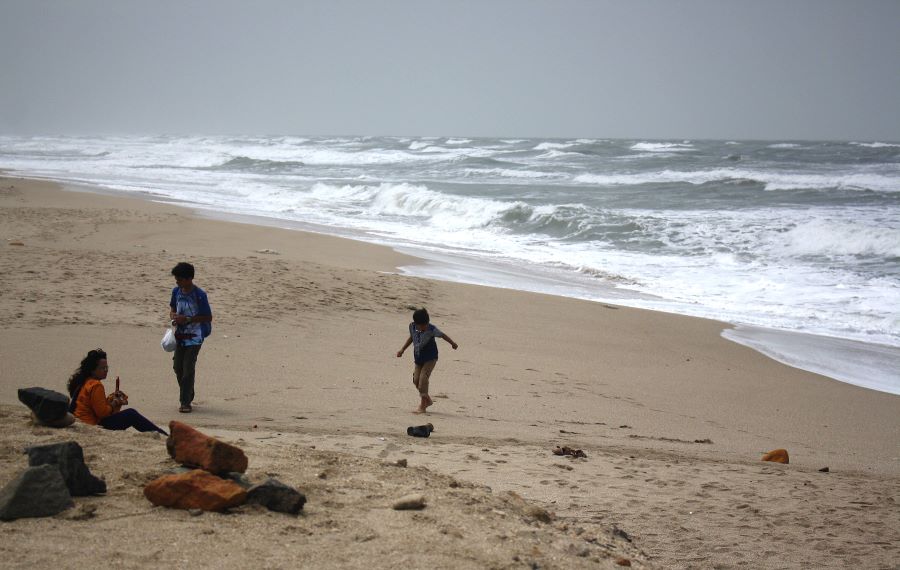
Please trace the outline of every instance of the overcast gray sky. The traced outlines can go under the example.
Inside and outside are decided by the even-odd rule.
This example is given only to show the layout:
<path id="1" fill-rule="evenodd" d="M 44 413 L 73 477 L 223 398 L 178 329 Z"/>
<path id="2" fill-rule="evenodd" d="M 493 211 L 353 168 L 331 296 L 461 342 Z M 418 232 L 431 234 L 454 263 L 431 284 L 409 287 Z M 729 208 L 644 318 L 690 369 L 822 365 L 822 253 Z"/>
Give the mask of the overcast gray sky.
<path id="1" fill-rule="evenodd" d="M 900 140 L 900 0 L 609 1 L 447 0 L 144 1 L 0 0 L 0 134 L 105 134 L 109 133 L 395 135 L 653 138 Z"/>

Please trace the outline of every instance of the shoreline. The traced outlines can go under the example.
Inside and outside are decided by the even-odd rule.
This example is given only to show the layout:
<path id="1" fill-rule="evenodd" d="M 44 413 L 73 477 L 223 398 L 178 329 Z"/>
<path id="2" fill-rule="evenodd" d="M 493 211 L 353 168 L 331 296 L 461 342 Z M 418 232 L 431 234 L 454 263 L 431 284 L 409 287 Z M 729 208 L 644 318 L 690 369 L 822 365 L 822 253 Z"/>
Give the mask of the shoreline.
<path id="1" fill-rule="evenodd" d="M 197 216 L 208 219 L 304 232 L 356 241 L 371 245 L 385 247 L 416 261 L 395 267 L 406 275 L 461 284 L 504 288 L 518 291 L 552 295 L 589 302 L 606 303 L 687 317 L 713 320 L 722 323 L 722 338 L 749 348 L 782 364 L 827 377 L 836 381 L 894 395 L 900 395 L 900 372 L 891 362 L 900 361 L 900 347 L 805 332 L 788 330 L 737 322 L 722 321 L 709 316 L 655 306 L 668 300 L 602 285 L 603 294 L 597 294 L 596 284 L 579 285 L 567 280 L 555 280 L 552 275 L 542 276 L 532 273 L 518 274 L 513 266 L 509 271 L 475 259 L 447 254 L 435 254 L 404 244 L 371 238 L 363 231 L 341 230 L 333 227 L 250 214 L 243 214 L 207 208 L 146 192 L 138 194 L 90 184 L 62 182 L 49 178 L 28 178 L 24 179 L 51 182 L 75 191 L 135 199 L 187 208 Z M 9 175 L 0 170 L 0 177 Z"/>
<path id="2" fill-rule="evenodd" d="M 0 412 L 22 409 L 14 390 L 27 384 L 58 390 L 86 350 L 101 346 L 110 353 L 111 378 L 120 374 L 132 405 L 161 426 L 175 418 L 227 439 L 251 441 L 260 466 L 309 488 L 309 504 L 340 509 L 340 495 L 323 495 L 313 471 L 296 472 L 290 458 L 308 448 L 385 461 L 409 458 L 410 464 L 501 495 L 509 491 L 553 511 L 565 534 L 591 524 L 622 528 L 647 555 L 647 567 L 766 566 L 776 551 L 783 567 L 887 566 L 898 557 L 896 481 L 900 471 L 900 397 L 853 386 L 785 366 L 721 336 L 721 322 L 552 296 L 409 277 L 395 271 L 412 259 L 385 247 L 317 234 L 206 219 L 182 207 L 138 199 L 64 190 L 55 184 L 7 177 L 0 181 L 0 212 L 5 241 L 0 258 L 0 338 L 7 356 L 0 386 Z M 179 415 L 170 356 L 159 349 L 174 262 L 189 259 L 198 267 L 197 284 L 208 292 L 216 320 L 198 365 L 198 402 L 191 416 Z M 425 418 L 411 414 L 416 398 L 409 379 L 411 364 L 394 356 L 404 339 L 411 306 L 427 306 L 435 322 L 461 345 L 457 352 L 441 344 L 440 363 L 431 382 L 436 405 Z M 790 450 L 790 465 L 760 463 L 761 454 L 781 446 Z M 405 427 L 429 421 L 437 428 L 427 441 L 405 436 Z M 588 459 L 572 461 L 549 452 L 557 444 L 584 449 Z M 36 544 L 55 519 L 3 526 L 32 529 Z M 12 426 L 5 437 L 62 437 Z M 354 548 L 353 533 L 335 533 L 331 548 Z M 577 567 L 578 555 L 562 552 L 556 567 Z M 138 441 L 137 436 L 105 432 L 104 441 Z M 159 459 L 132 455 L 146 469 L 159 469 Z M 11 451 L 3 460 L 7 475 L 20 458 Z M 434 548 L 453 553 L 459 544 L 438 540 Z M 360 467 L 354 479 L 376 478 L 369 467 Z M 309 525 L 333 515 L 327 509 L 309 517 Z M 156 521 L 184 514 L 151 511 Z M 99 541 L 105 530 L 102 517 L 93 531 Z M 5 442 L 8 450 L 19 450 L 23 439 Z M 95 448 L 95 460 L 115 461 Z M 152 510 L 135 499 L 134 511 Z M 503 515 L 475 511 L 472 518 Z"/>

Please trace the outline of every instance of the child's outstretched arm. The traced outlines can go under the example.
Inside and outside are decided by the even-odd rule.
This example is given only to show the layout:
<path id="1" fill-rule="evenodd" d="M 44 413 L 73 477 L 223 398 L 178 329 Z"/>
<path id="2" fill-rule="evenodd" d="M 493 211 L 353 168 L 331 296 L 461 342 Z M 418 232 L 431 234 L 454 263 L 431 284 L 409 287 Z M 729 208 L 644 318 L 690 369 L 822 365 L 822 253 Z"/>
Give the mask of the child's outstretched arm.
<path id="1" fill-rule="evenodd" d="M 399 357 L 397 358 L 402 357 L 404 351 L 409 347 L 412 342 L 412 338 L 413 337 L 409 336 L 403 345 L 401 349 L 397 352 L 396 356 Z"/>
<path id="2" fill-rule="evenodd" d="M 444 334 L 442 338 L 448 342 L 455 351 L 458 347 L 458 344 L 453 341 L 448 335 Z"/>

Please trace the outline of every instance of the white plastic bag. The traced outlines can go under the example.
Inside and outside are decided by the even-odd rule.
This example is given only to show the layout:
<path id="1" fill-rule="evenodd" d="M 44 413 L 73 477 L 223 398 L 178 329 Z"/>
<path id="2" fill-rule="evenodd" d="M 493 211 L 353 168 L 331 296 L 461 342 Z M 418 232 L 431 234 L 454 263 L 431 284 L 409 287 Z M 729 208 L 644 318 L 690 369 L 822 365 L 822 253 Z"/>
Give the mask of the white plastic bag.
<path id="1" fill-rule="evenodd" d="M 174 352 L 176 348 L 177 344 L 177 340 L 174 332 L 174 328 L 170 327 L 166 331 L 161 341 L 161 346 L 165 352 Z"/>

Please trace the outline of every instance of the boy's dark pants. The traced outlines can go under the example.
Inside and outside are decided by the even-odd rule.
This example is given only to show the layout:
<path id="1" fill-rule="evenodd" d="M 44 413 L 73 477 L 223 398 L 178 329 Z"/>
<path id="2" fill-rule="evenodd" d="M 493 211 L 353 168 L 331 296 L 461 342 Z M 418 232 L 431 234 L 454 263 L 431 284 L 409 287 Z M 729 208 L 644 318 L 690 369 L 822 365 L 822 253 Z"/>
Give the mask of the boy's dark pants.
<path id="1" fill-rule="evenodd" d="M 191 405 L 194 398 L 195 368 L 198 355 L 202 345 L 182 346 L 180 343 L 176 348 L 173 358 L 173 367 L 180 389 L 180 403 L 184 406 Z"/>

